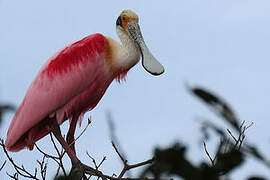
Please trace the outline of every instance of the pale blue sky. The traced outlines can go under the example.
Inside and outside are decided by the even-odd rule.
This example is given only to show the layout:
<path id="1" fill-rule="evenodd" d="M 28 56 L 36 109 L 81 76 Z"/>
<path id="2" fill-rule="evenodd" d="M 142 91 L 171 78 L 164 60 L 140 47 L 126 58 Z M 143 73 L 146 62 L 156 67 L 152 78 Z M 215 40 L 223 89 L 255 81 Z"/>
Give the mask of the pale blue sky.
<path id="1" fill-rule="evenodd" d="M 121 165 L 110 144 L 108 129 L 105 112 L 110 109 L 114 118 L 117 129 L 117 134 L 130 162 L 138 162 L 151 157 L 153 145 L 166 146 L 175 141 L 181 141 L 190 145 L 188 155 L 195 163 L 207 158 L 201 145 L 198 145 L 199 134 L 199 124 L 194 119 L 199 116 L 208 117 L 223 125 L 222 121 L 212 114 L 209 110 L 186 91 L 184 82 L 207 87 L 221 95 L 236 109 L 240 118 L 249 122 L 254 121 L 255 125 L 247 132 L 248 140 L 257 144 L 269 158 L 269 112 L 270 102 L 269 63 L 270 55 L 269 51 L 270 39 L 270 0 L 228 0 L 224 1 L 210 0 L 160 1 L 149 0 L 123 1 L 70 1 L 58 0 L 37 1 L 31 0 L 24 1 L 0 0 L 0 98 L 1 102 L 11 102 L 19 105 L 29 85 L 41 66 L 52 54 L 65 45 L 90 34 L 98 32 L 118 39 L 115 30 L 115 21 L 123 9 L 131 9 L 139 15 L 141 28 L 146 42 L 154 55 L 165 66 L 165 74 L 158 77 L 153 77 L 144 70 L 140 63 L 129 72 L 126 83 L 120 84 L 113 82 L 97 107 L 85 116 L 92 116 L 92 125 L 81 139 L 77 145 L 79 158 L 86 162 L 90 162 L 84 153 L 87 149 L 95 158 L 100 159 L 106 154 L 108 160 L 103 165 L 103 171 L 110 174 L 118 172 Z M 235 179 L 242 179 L 251 174 L 263 174 L 270 177 L 270 171 L 252 159 L 247 164 L 232 175 Z M 32 168 L 38 155 L 35 151 L 24 150 L 12 155 L 17 162 L 23 163 L 27 167 Z M 12 116 L 8 113 L 0 132 L 0 137 L 4 137 Z M 38 143 L 44 150 L 50 150 L 47 138 Z M 56 170 L 51 165 L 50 176 Z M 1 171 L 0 177 L 5 176 L 5 171 Z M 5 170 L 12 172 L 9 165 Z M 215 152 L 209 144 L 209 151 Z M 62 129 L 66 131 L 67 122 Z M 0 156 L 1 163 L 4 156 Z"/>

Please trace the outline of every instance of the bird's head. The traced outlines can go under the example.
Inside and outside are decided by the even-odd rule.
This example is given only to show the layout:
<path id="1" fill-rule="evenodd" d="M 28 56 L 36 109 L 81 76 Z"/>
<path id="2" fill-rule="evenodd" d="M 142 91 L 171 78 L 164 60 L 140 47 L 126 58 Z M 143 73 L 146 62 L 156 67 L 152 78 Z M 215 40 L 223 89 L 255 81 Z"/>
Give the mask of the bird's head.
<path id="1" fill-rule="evenodd" d="M 121 28 L 126 31 L 127 31 L 127 26 L 129 22 L 134 21 L 137 23 L 139 22 L 139 19 L 137 14 L 130 10 L 126 10 L 122 11 L 122 12 L 118 18 L 116 22 L 116 25 L 120 27 L 118 28 Z"/>
<path id="2" fill-rule="evenodd" d="M 163 74 L 164 70 L 163 66 L 159 63 L 151 53 L 145 43 L 139 27 L 139 19 L 137 14 L 130 10 L 124 10 L 117 19 L 116 24 L 117 29 L 122 32 L 127 33 L 128 36 L 138 45 L 142 58 L 142 64 L 146 71 L 147 71 L 153 75 L 158 75 Z"/>

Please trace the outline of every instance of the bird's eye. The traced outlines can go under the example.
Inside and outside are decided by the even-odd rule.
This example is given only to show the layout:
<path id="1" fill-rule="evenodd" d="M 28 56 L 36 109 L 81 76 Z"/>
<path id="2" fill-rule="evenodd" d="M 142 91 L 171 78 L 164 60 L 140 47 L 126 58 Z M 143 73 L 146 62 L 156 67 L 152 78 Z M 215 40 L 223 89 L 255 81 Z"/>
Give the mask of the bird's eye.
<path id="1" fill-rule="evenodd" d="M 122 21 L 120 16 L 119 16 L 116 22 L 117 27 L 118 25 L 121 26 L 122 26 Z"/>

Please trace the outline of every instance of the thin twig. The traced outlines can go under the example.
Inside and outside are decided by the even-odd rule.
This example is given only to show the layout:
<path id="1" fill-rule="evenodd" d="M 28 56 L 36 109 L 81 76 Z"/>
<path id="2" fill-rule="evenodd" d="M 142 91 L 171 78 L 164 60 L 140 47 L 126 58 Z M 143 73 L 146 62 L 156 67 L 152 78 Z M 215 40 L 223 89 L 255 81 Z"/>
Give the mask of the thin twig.
<path id="1" fill-rule="evenodd" d="M 86 169 L 85 173 L 91 175 L 101 177 L 102 179 L 117 180 L 156 180 L 153 178 L 122 178 L 111 176 L 105 175 L 101 173 L 101 172 L 97 174 L 96 172 L 96 174 L 92 172 L 94 171 L 91 171 L 93 170 L 87 171 L 88 168 L 93 169 L 87 166 L 88 165 L 83 165 L 84 169 Z M 169 180 L 167 179 L 158 179 L 161 180 Z"/>
<path id="2" fill-rule="evenodd" d="M 147 160 L 136 164 L 130 165 L 129 164 L 127 170 L 134 168 L 135 168 L 149 164 L 153 163 L 154 162 L 154 158 Z"/>
<path id="3" fill-rule="evenodd" d="M 34 144 L 38 151 L 48 158 L 55 159 L 53 160 L 58 159 L 60 158 L 52 155 L 50 155 L 41 150 L 36 143 Z M 59 162 L 57 161 L 56 161 L 57 163 Z"/>
<path id="4" fill-rule="evenodd" d="M 123 157 L 118 150 L 114 142 L 112 142 L 112 145 L 118 155 L 122 161 L 124 165 L 124 166 L 121 172 L 120 171 L 120 175 L 116 178 L 121 179 L 122 179 L 122 178 L 124 175 L 128 170 L 142 166 L 153 163 L 154 159 L 153 158 L 136 164 L 130 165 L 126 162 L 129 162 L 125 159 Z"/>
<path id="5" fill-rule="evenodd" d="M 0 171 L 3 169 L 7 161 L 5 160 L 1 167 L 0 166 Z"/>
<path id="6" fill-rule="evenodd" d="M 50 137 L 51 141 L 53 144 L 55 150 L 56 150 L 58 157 L 59 161 L 58 164 L 60 168 L 61 168 L 63 173 L 66 178 L 67 174 L 64 167 L 63 162 L 62 160 L 64 155 L 65 155 L 65 152 L 63 148 L 62 149 L 60 153 L 59 148 L 58 150 L 57 146 L 53 138 L 52 133 L 50 133 Z M 59 173 L 59 169 L 57 172 Z"/>
<path id="7" fill-rule="evenodd" d="M 227 129 L 227 131 L 234 140 L 237 144 L 237 139 L 235 137 L 229 129 Z"/>
<path id="8" fill-rule="evenodd" d="M 58 166 L 56 173 L 54 177 L 54 179 L 57 179 L 58 175 L 59 175 L 60 169 L 62 167 Z"/>
<path id="9" fill-rule="evenodd" d="M 96 170 L 98 170 L 98 167 L 95 160 L 88 152 L 88 150 L 86 153 L 87 155 L 92 161 L 94 165 Z"/>
<path id="10" fill-rule="evenodd" d="M 245 124 L 245 120 L 241 123 L 240 128 L 241 130 L 244 124 Z"/>
<path id="11" fill-rule="evenodd" d="M 110 180 L 157 180 L 154 178 L 145 178 L 147 177 L 143 178 L 121 178 L 115 177 L 104 175 L 104 177 Z M 170 179 L 158 179 L 161 180 L 174 180 L 172 178 Z"/>
<path id="12" fill-rule="evenodd" d="M 85 170 L 84 173 L 90 175 L 89 179 L 91 176 L 95 176 L 100 177 L 105 180 L 105 179 L 114 180 L 155 180 L 152 178 L 123 178 L 124 175 L 128 170 L 139 167 L 149 164 L 153 163 L 154 159 L 150 159 L 146 161 L 141 162 L 136 164 L 130 165 L 128 164 L 126 159 L 124 159 L 122 155 L 119 152 L 113 141 L 112 144 L 112 145 L 118 155 L 122 161 L 124 165 L 124 167 L 118 177 L 115 176 L 117 175 L 110 176 L 102 174 L 103 173 L 97 170 L 96 171 L 97 172 L 93 172 L 93 168 L 83 164 L 82 165 Z M 93 157 L 90 156 L 88 152 L 87 153 L 87 154 L 89 157 L 91 159 L 95 165 L 96 169 L 98 169 L 101 164 L 105 161 L 106 157 L 105 156 L 99 165 L 96 164 L 96 162 Z M 162 180 L 169 180 L 167 179 L 159 179 Z"/>
<path id="13" fill-rule="evenodd" d="M 70 146 L 76 142 L 85 132 L 88 127 L 91 123 L 91 118 L 92 117 L 88 118 L 87 125 L 86 126 L 79 135 L 79 136 L 72 141 L 69 145 Z"/>
<path id="14" fill-rule="evenodd" d="M 59 157 L 61 157 L 60 151 L 58 149 L 56 144 L 54 140 L 51 132 L 49 133 L 51 141 L 53 144 L 54 148 L 56 151 Z"/>
<path id="15" fill-rule="evenodd" d="M 103 163 L 106 159 L 106 156 L 104 156 L 100 163 L 97 165 L 96 160 L 87 152 L 86 151 L 87 156 L 91 159 L 94 165 L 96 170 L 98 170 Z M 91 174 L 87 179 L 89 179 L 93 176 Z M 98 178 L 99 180 L 99 177 Z"/>
<path id="16" fill-rule="evenodd" d="M 203 142 L 204 148 L 205 151 L 212 164 L 212 166 L 216 165 L 214 163 L 214 161 L 211 157 L 207 149 L 206 144 L 207 143 Z"/>
<path id="17" fill-rule="evenodd" d="M 60 153 L 54 141 L 52 136 L 51 135 L 51 140 L 53 144 L 54 148 L 56 151 L 58 155 L 58 157 L 56 156 L 50 155 L 46 153 L 38 147 L 38 146 L 35 142 L 35 146 L 39 152 L 43 154 L 43 156 L 46 156 L 44 157 L 49 158 L 53 160 L 58 164 L 58 168 L 59 170 L 57 170 L 57 174 L 59 173 L 60 167 L 62 170 L 65 177 L 66 175 L 66 173 L 62 162 L 63 154 L 64 153 Z M 38 160 L 39 165 L 41 166 L 40 162 Z"/>
<path id="18" fill-rule="evenodd" d="M 41 162 L 37 160 L 38 163 L 40 167 L 40 173 L 43 180 L 47 179 L 46 178 L 47 167 L 47 163 L 45 163 L 45 161 L 46 155 L 44 155 Z"/>
<path id="19" fill-rule="evenodd" d="M 98 163 L 97 169 L 99 169 L 102 164 L 103 164 L 106 159 L 106 157 L 105 155 L 99 164 Z"/>
<path id="20" fill-rule="evenodd" d="M 114 149 L 124 164 L 128 163 L 126 162 L 128 161 L 124 159 L 116 147 L 115 143 L 112 141 L 112 145 Z"/>
<path id="21" fill-rule="evenodd" d="M 250 125 L 246 126 L 246 130 L 250 128 L 250 127 L 254 125 L 254 122 L 251 122 Z"/>
<path id="22" fill-rule="evenodd" d="M 251 127 L 254 123 L 253 122 L 248 125 L 249 126 L 244 126 L 244 125 L 246 121 L 243 121 L 240 126 L 239 134 L 237 138 L 233 135 L 231 131 L 228 128 L 227 130 L 229 134 L 233 139 L 235 142 L 234 147 L 235 149 L 240 150 L 242 146 L 244 140 L 246 136 L 245 135 L 246 130 Z"/>
<path id="23" fill-rule="evenodd" d="M 18 174 L 22 176 L 27 178 L 31 178 L 37 180 L 39 179 L 34 175 L 30 173 L 25 169 L 23 165 L 20 167 L 17 165 L 9 155 L 5 147 L 4 142 L 1 138 L 0 140 L 0 145 L 1 145 L 3 150 L 9 161 L 10 161 L 17 173 Z"/>
<path id="24" fill-rule="evenodd" d="M 61 152 L 61 156 L 59 156 L 60 160 L 60 165 L 62 166 L 60 166 L 62 170 L 65 177 L 67 176 L 67 174 L 64 167 L 63 162 L 63 157 L 65 153 L 64 149 L 62 148 Z"/>
<path id="25" fill-rule="evenodd" d="M 5 173 L 11 178 L 15 180 L 18 180 L 18 175 L 19 174 L 15 173 L 12 175 L 11 175 L 7 172 Z"/>

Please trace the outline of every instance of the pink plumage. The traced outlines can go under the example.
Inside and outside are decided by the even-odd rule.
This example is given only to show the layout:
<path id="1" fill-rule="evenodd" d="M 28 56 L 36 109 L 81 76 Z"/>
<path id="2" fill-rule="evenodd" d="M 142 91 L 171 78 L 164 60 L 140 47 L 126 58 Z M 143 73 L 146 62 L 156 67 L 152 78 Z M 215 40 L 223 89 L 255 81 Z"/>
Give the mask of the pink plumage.
<path id="1" fill-rule="evenodd" d="M 56 116 L 58 124 L 62 124 L 66 120 L 72 118 L 72 116 L 81 116 L 88 110 L 94 108 L 101 98 L 109 85 L 115 77 L 115 76 L 111 74 L 106 65 L 105 58 L 107 46 L 106 38 L 100 34 L 94 34 L 76 42 L 66 47 L 57 53 L 50 59 L 46 62 L 30 86 L 21 104 L 12 121 L 7 134 L 7 138 L 5 144 L 9 151 L 17 151 L 29 146 L 32 150 L 34 142 L 35 142 L 50 132 L 51 121 L 49 116 Z"/>
<path id="2" fill-rule="evenodd" d="M 52 132 L 69 156 L 73 164 L 80 164 L 75 152 L 74 135 L 77 121 L 82 119 L 85 112 L 94 108 L 98 103 L 104 94 L 109 85 L 116 77 L 118 81 L 123 79 L 130 68 L 137 64 L 141 56 L 142 58 L 142 64 L 146 71 L 154 75 L 159 75 L 164 72 L 164 68 L 154 57 L 149 50 L 144 41 L 138 24 L 139 20 L 137 15 L 130 10 L 124 10 L 120 15 L 116 21 L 116 27 L 117 33 L 122 43 L 121 44 L 109 37 L 98 34 L 91 35 L 67 46 L 51 57 L 41 69 L 29 88 L 22 102 L 14 116 L 10 125 L 5 143 L 8 150 L 13 151 L 18 151 L 26 147 L 32 150 L 35 142 L 49 133 Z M 59 127 L 66 119 L 71 119 L 71 123 L 68 131 L 66 140 L 63 139 Z"/>

